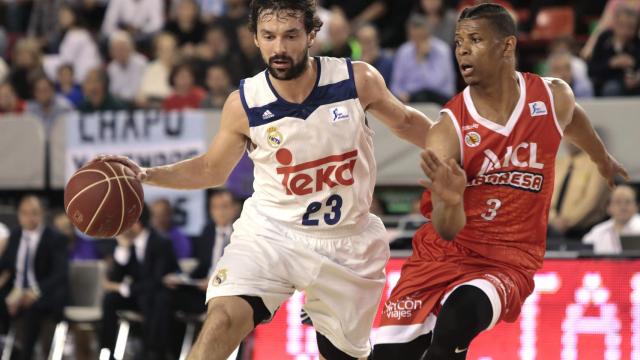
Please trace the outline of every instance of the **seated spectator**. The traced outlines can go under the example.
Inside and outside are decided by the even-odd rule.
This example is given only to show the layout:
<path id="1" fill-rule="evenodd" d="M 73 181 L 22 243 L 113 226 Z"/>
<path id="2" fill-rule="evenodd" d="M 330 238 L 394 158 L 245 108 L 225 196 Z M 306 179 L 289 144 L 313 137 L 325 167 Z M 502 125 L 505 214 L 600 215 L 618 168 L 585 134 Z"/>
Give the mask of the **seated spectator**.
<path id="1" fill-rule="evenodd" d="M 224 15 L 219 18 L 215 21 L 214 25 L 223 28 L 230 45 L 231 43 L 235 48 L 235 44 L 238 44 L 237 32 L 237 28 L 242 25 L 246 24 L 249 15 L 248 2 L 245 0 L 225 0 L 225 8 Z"/>
<path id="2" fill-rule="evenodd" d="M 199 11 L 199 7 L 195 0 L 179 0 L 175 12 L 175 19 L 168 22 L 164 27 L 164 31 L 173 34 L 177 40 L 182 52 L 184 56 L 192 57 L 195 52 L 195 46 L 199 43 L 203 41 L 206 29 L 205 25 L 200 20 Z"/>
<path id="3" fill-rule="evenodd" d="M 224 15 L 225 7 L 225 0 L 198 0 L 199 5 L 201 14 L 201 20 L 206 24 L 210 24 L 214 22 L 218 18 Z"/>
<path id="4" fill-rule="evenodd" d="M 593 90 L 591 82 L 588 78 L 575 78 L 575 72 L 572 67 L 572 57 L 571 53 L 561 52 L 553 53 L 548 57 L 546 64 L 547 71 L 546 76 L 558 78 L 563 80 L 570 85 L 576 98 L 588 98 L 593 97 Z"/>
<path id="5" fill-rule="evenodd" d="M 86 238 L 80 234 L 64 212 L 61 212 L 53 217 L 53 225 L 56 230 L 66 238 L 68 246 L 68 250 L 69 260 L 96 260 L 102 258 L 95 244 L 95 241 Z"/>
<path id="6" fill-rule="evenodd" d="M 32 99 L 32 84 L 36 77 L 41 76 L 43 72 L 42 61 L 42 56 L 39 43 L 33 38 L 23 38 L 18 40 L 13 51 L 13 62 L 9 76 L 9 80 L 14 88 L 17 95 L 21 98 L 27 100 Z"/>
<path id="7" fill-rule="evenodd" d="M 143 74 L 147 66 L 147 59 L 142 55 L 136 52 L 134 44 L 129 34 L 124 31 L 117 31 L 110 36 L 110 54 L 112 61 L 108 64 L 107 71 L 109 79 L 109 87 L 110 93 L 123 102 L 128 103 L 132 102 L 139 89 Z"/>
<path id="8" fill-rule="evenodd" d="M 595 45 L 589 64 L 589 73 L 593 80 L 596 94 L 600 96 L 623 96 L 640 94 L 640 38 L 638 34 L 638 14 L 635 10 L 625 7 L 621 7 L 616 11 L 614 23 L 611 30 L 603 32 L 599 37 Z"/>
<path id="9" fill-rule="evenodd" d="M 585 59 L 590 59 L 593 54 L 594 47 L 599 37 L 603 32 L 611 29 L 615 21 L 616 13 L 619 9 L 624 7 L 631 8 L 640 13 L 640 2 L 636 0 L 607 0 L 604 10 L 600 13 L 600 9 L 597 5 L 601 2 L 584 2 L 576 3 L 576 5 L 594 5 L 598 10 L 597 14 L 601 16 L 600 17 L 595 27 L 592 31 L 587 41 L 580 52 L 580 56 Z"/>
<path id="10" fill-rule="evenodd" d="M 242 71 L 241 78 L 251 77 L 257 73 L 264 70 L 265 66 L 265 63 L 255 43 L 255 37 L 246 24 L 238 25 L 237 32 L 238 44 L 240 49 L 239 63 L 239 67 Z"/>
<path id="11" fill-rule="evenodd" d="M 356 33 L 356 38 L 361 47 L 362 53 L 361 60 L 373 65 L 380 73 L 383 77 L 388 87 L 390 84 L 393 65 L 393 58 L 382 51 L 380 47 L 379 39 L 377 30 L 372 24 L 366 24 L 358 29 Z"/>
<path id="12" fill-rule="evenodd" d="M 322 56 L 343 57 L 348 57 L 354 60 L 359 60 L 361 55 L 358 49 L 354 49 L 355 45 L 352 43 L 350 38 L 351 30 L 348 20 L 341 11 L 334 11 L 331 16 L 330 21 L 327 25 L 329 38 L 325 44 L 325 48 L 322 52 Z"/>
<path id="13" fill-rule="evenodd" d="M 73 65 L 69 64 L 64 64 L 59 66 L 57 71 L 57 75 L 56 92 L 64 97 L 72 103 L 74 107 L 78 107 L 84 100 L 81 86 L 75 82 Z"/>
<path id="14" fill-rule="evenodd" d="M 19 114 L 24 112 L 26 108 L 26 102 L 17 96 L 12 85 L 8 82 L 0 84 L 0 114 L 7 113 L 14 113 Z"/>
<path id="15" fill-rule="evenodd" d="M 137 46 L 139 46 L 152 38 L 153 34 L 161 30 L 164 25 L 164 0 L 109 0 L 107 7 L 105 17 L 102 24 L 102 32 L 103 36 L 108 37 L 117 30 L 124 30 L 128 32 L 132 35 Z"/>
<path id="16" fill-rule="evenodd" d="M 607 212 L 611 218 L 593 227 L 582 239 L 583 243 L 588 244 L 593 244 L 595 254 L 618 254 L 622 252 L 620 240 L 620 236 L 631 235 L 640 235 L 640 214 L 638 214 L 637 192 L 630 186 L 626 185 L 620 185 L 615 188 L 611 194 L 607 208 Z"/>
<path id="17" fill-rule="evenodd" d="M 55 323 L 62 319 L 64 306 L 68 298 L 68 264 L 66 244 L 64 238 L 44 223 L 44 208 L 41 202 L 37 197 L 30 195 L 25 197 L 20 201 L 18 209 L 18 219 L 20 226 L 11 232 L 8 248 L 2 259 L 2 269 L 11 269 L 14 276 L 13 288 L 6 298 L 7 311 L 13 318 L 22 323 L 23 329 L 21 359 L 32 359 L 43 321 L 48 318 Z M 48 346 L 52 341 L 48 339 L 43 341 L 43 346 Z"/>
<path id="18" fill-rule="evenodd" d="M 557 238 L 580 238 L 595 224 L 604 218 L 604 204 L 609 191 L 606 181 L 599 173 L 597 167 L 590 159 L 587 153 L 568 142 L 564 144 L 568 154 L 560 157 L 556 160 L 554 190 L 549 215 L 549 236 Z"/>
<path id="19" fill-rule="evenodd" d="M 43 75 L 34 82 L 34 100 L 28 101 L 26 107 L 26 112 L 32 114 L 42 121 L 48 134 L 59 117 L 74 110 L 72 105 L 65 97 L 56 94 L 53 82 Z"/>
<path id="20" fill-rule="evenodd" d="M 156 58 L 145 69 L 136 99 L 137 106 L 145 108 L 150 107 L 155 108 L 160 107 L 161 102 L 172 93 L 169 78 L 170 72 L 176 61 L 176 51 L 177 47 L 176 40 L 170 33 L 160 33 L 154 40 Z"/>
<path id="21" fill-rule="evenodd" d="M 114 261 L 105 281 L 104 286 L 106 293 L 103 300 L 102 309 L 102 332 L 100 336 L 100 347 L 109 349 L 113 353 L 117 333 L 118 319 L 116 312 L 120 310 L 134 310 L 142 313 L 144 320 L 142 324 L 143 340 L 143 354 L 138 355 L 140 359 L 164 359 L 171 317 L 172 318 L 169 291 L 163 285 L 162 280 L 165 275 L 176 272 L 178 268 L 177 261 L 170 242 L 149 227 L 149 209 L 145 206 L 138 222 L 122 234 L 116 238 L 118 243 L 113 255 Z"/>
<path id="22" fill-rule="evenodd" d="M 88 31 L 93 34 L 98 34 L 100 30 L 105 16 L 106 8 L 108 1 L 100 0 L 80 0 L 77 8 L 78 14 L 80 18 L 84 19 Z"/>
<path id="23" fill-rule="evenodd" d="M 447 44 L 454 45 L 454 35 L 457 23 L 457 19 L 458 17 L 456 11 L 447 7 L 443 0 L 419 0 L 419 13 L 422 13 L 433 26 L 433 35 Z"/>
<path id="24" fill-rule="evenodd" d="M 349 1 L 325 0 L 322 5 L 333 11 L 337 11 L 342 12 L 350 24 L 355 28 L 359 27 L 366 23 L 371 23 L 382 18 L 387 13 L 388 9 L 387 1 L 379 0 L 353 0 Z"/>
<path id="25" fill-rule="evenodd" d="M 234 89 L 232 85 L 229 73 L 223 65 L 211 65 L 207 71 L 206 82 L 208 93 L 201 105 L 202 108 L 211 109 L 221 109 L 226 99 Z"/>
<path id="26" fill-rule="evenodd" d="M 191 66 L 186 64 L 178 64 L 172 70 L 170 76 L 170 83 L 173 89 L 172 94 L 164 100 L 162 108 L 165 110 L 181 110 L 191 108 L 199 108 L 199 107 L 206 95 L 205 91 L 203 89 L 196 85 L 194 72 Z"/>
<path id="27" fill-rule="evenodd" d="M 449 45 L 431 35 L 428 22 L 425 17 L 418 15 L 412 15 L 408 23 L 408 34 L 409 40 L 398 49 L 395 56 L 390 90 L 401 100 L 405 102 L 433 102 L 444 104 L 455 92 L 456 75 L 453 63 L 452 52 Z"/>
<path id="28" fill-rule="evenodd" d="M 173 245 L 174 251 L 178 259 L 187 258 L 191 257 L 192 251 L 191 241 L 173 222 L 173 209 L 169 200 L 163 198 L 152 202 L 150 207 L 151 215 L 151 225 L 154 230 L 164 237 L 170 239 Z"/>
<path id="29" fill-rule="evenodd" d="M 193 63 L 198 79 L 204 79 L 209 66 L 219 63 L 225 65 L 231 72 L 232 83 L 237 84 L 241 79 L 243 69 L 238 69 L 237 63 L 239 56 L 237 53 L 231 54 L 230 49 L 229 40 L 227 39 L 225 30 L 220 26 L 211 26 L 206 30 L 204 42 L 198 45 Z"/>
<path id="30" fill-rule="evenodd" d="M 3 260 L 4 254 L 7 247 L 10 234 L 10 232 L 6 225 L 0 222 L 0 336 L 7 333 L 10 320 L 7 310 L 5 300 L 11 290 L 13 285 L 11 281 L 12 273 L 12 269 L 5 268 Z"/>
<path id="31" fill-rule="evenodd" d="M 84 101 L 78 108 L 79 111 L 84 112 L 89 112 L 115 110 L 124 110 L 127 108 L 125 104 L 115 98 L 109 93 L 107 85 L 107 75 L 102 69 L 98 68 L 88 73 L 83 84 L 83 93 Z"/>
<path id="32" fill-rule="evenodd" d="M 59 22 L 55 21 L 58 20 L 51 14 L 57 14 L 63 2 L 62 0 L 42 0 L 38 1 L 35 1 L 32 7 L 27 32 L 27 36 L 37 38 L 44 42 L 43 40 L 47 38 L 53 33 L 59 33 Z"/>
<path id="33" fill-rule="evenodd" d="M 553 40 L 549 47 L 549 54 L 560 53 L 569 53 L 571 56 L 571 63 L 572 77 L 578 81 L 582 82 L 587 81 L 591 84 L 591 80 L 588 74 L 588 67 L 586 62 L 580 57 L 575 55 L 576 51 L 576 44 L 575 39 L 571 36 L 563 36 Z"/>

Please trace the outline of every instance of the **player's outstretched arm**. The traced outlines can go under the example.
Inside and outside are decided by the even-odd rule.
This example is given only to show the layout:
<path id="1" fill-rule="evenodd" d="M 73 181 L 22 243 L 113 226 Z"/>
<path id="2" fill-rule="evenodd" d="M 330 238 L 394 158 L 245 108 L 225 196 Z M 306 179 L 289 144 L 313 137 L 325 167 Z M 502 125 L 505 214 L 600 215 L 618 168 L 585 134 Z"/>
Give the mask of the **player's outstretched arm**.
<path id="1" fill-rule="evenodd" d="M 399 137 L 421 148 L 424 147 L 426 136 L 432 121 L 425 115 L 419 111 L 402 103 L 390 92 L 386 86 L 383 78 L 379 72 L 372 66 L 366 63 L 357 61 L 353 63 L 354 73 L 358 96 L 362 105 L 366 111 L 372 114 L 390 128 Z"/>
<path id="2" fill-rule="evenodd" d="M 607 179 L 609 186 L 613 186 L 616 175 L 620 175 L 628 179 L 628 174 L 624 168 L 607 150 L 604 144 L 593 127 L 584 109 L 578 104 L 575 101 L 574 95 L 569 85 L 565 82 L 559 79 L 547 78 L 554 97 L 554 105 L 559 124 L 563 131 L 566 139 L 586 152 L 590 157 L 593 162 L 597 164 L 599 171 L 603 177 Z"/>
<path id="3" fill-rule="evenodd" d="M 428 179 L 419 181 L 422 185 L 431 191 L 433 210 L 431 216 L 431 221 L 438 234 L 445 240 L 453 240 L 458 233 L 466 225 L 466 216 L 464 212 L 463 199 L 466 186 L 466 175 L 464 171 L 458 164 L 461 158 L 460 149 L 460 143 L 451 119 L 446 114 L 442 114 L 438 122 L 431 127 L 426 139 L 426 149 L 421 155 L 421 167 Z"/>
<path id="4" fill-rule="evenodd" d="M 249 132 L 248 120 L 241 103 L 239 92 L 235 91 L 227 98 L 222 111 L 220 128 L 209 147 L 207 152 L 198 156 L 169 165 L 149 168 L 142 168 L 128 158 L 120 156 L 101 156 L 96 160 L 113 160 L 118 161 L 130 167 L 136 174 L 139 179 L 145 183 L 161 187 L 176 189 L 203 189 L 222 185 L 245 151 Z"/>

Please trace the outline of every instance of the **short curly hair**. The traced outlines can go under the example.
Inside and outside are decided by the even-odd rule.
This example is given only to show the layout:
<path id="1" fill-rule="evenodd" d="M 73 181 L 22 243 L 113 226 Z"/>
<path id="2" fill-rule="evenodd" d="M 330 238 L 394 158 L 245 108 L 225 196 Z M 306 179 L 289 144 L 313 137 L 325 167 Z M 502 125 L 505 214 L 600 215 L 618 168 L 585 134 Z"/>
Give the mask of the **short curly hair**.
<path id="1" fill-rule="evenodd" d="M 257 22 L 262 13 L 266 11 L 276 13 L 280 11 L 296 12 L 300 11 L 303 15 L 303 22 L 307 33 L 315 32 L 317 33 L 324 24 L 316 14 L 316 2 L 313 0 L 252 0 L 250 6 L 249 28 L 251 32 L 255 34 L 257 31 Z"/>

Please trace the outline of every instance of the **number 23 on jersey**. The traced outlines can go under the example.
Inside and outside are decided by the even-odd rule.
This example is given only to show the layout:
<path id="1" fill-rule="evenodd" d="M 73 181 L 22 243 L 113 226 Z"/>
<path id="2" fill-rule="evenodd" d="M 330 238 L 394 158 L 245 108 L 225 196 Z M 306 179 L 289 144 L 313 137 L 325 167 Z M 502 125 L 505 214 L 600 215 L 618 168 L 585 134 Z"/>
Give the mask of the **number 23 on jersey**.
<path id="1" fill-rule="evenodd" d="M 323 203 L 318 201 L 311 202 L 308 206 L 306 211 L 302 218 L 302 225 L 309 226 L 318 226 L 320 221 L 323 220 L 328 225 L 335 225 L 340 221 L 341 215 L 341 209 L 343 202 L 341 195 L 334 194 L 327 198 L 324 204 L 329 209 L 321 214 L 316 215 L 323 207 Z"/>

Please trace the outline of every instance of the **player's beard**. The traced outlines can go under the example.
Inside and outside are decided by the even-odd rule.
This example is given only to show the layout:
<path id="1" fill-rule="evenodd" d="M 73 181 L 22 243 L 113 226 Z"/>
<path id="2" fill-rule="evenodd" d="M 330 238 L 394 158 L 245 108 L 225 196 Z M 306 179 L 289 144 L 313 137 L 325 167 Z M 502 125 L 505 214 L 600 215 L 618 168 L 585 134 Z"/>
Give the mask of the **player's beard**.
<path id="1" fill-rule="evenodd" d="M 297 63 L 294 62 L 293 58 L 285 55 L 277 55 L 272 57 L 268 59 L 267 67 L 269 72 L 275 79 L 282 80 L 291 80 L 296 78 L 300 76 L 306 69 L 308 65 L 308 48 L 302 57 L 302 59 Z M 289 62 L 290 66 L 289 68 L 285 70 L 277 69 L 272 66 L 273 62 L 279 60 L 283 60 Z"/>

